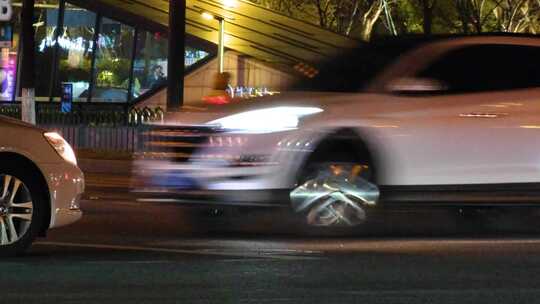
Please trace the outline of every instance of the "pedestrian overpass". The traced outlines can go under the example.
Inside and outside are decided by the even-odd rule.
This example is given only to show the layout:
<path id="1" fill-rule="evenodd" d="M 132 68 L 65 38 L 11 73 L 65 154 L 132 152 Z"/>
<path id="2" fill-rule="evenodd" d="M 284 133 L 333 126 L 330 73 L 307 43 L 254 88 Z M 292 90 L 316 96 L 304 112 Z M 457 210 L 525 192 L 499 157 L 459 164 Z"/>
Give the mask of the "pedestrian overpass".
<path id="1" fill-rule="evenodd" d="M 186 30 L 188 35 L 194 36 L 214 44 L 218 44 L 219 24 L 217 20 L 204 18 L 210 14 L 214 16 L 219 16 L 225 19 L 225 47 L 270 64 L 288 68 L 301 64 L 313 64 L 345 48 L 352 48 L 360 42 L 300 20 L 291 18 L 244 0 L 186 0 Z M 141 18 L 157 26 L 167 28 L 169 23 L 169 0 L 77 0 L 72 2 L 83 7 L 133 18 Z"/>

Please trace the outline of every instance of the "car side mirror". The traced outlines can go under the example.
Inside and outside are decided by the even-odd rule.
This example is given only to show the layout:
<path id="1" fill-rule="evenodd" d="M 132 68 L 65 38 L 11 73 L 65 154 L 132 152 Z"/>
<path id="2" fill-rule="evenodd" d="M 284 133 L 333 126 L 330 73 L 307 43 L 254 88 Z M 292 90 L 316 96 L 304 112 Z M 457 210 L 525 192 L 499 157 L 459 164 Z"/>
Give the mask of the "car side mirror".
<path id="1" fill-rule="evenodd" d="M 386 89 L 390 92 L 400 94 L 432 94 L 441 92 L 447 90 L 448 88 L 445 84 L 440 81 L 434 79 L 428 78 L 414 78 L 398 78 L 391 81 L 387 84 Z"/>

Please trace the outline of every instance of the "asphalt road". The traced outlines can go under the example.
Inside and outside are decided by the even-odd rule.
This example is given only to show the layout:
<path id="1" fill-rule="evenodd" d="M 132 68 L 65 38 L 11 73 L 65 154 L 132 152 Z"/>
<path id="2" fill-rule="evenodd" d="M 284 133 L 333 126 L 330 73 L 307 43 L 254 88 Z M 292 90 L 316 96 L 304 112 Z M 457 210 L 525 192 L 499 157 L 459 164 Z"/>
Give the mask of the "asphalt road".
<path id="1" fill-rule="evenodd" d="M 85 218 L 75 225 L 52 231 L 47 238 L 38 240 L 27 257 L 0 261 L 0 303 L 297 303 L 540 303 L 540 218 L 533 213 L 506 214 L 502 212 L 490 212 L 465 220 L 452 211 L 385 214 L 361 231 L 348 232 L 336 231 L 320 237 L 321 231 L 305 229 L 285 210 L 187 208 L 175 205 L 156 205 L 123 198 L 119 192 L 90 189 L 82 205 L 85 212 Z"/>

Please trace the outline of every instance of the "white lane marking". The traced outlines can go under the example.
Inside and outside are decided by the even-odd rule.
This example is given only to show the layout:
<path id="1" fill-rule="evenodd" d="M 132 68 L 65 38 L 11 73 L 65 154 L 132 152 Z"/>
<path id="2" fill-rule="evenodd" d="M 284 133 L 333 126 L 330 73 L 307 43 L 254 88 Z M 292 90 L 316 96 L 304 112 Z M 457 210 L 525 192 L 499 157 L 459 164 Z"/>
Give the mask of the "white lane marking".
<path id="1" fill-rule="evenodd" d="M 212 202 L 203 202 L 199 203 L 189 200 L 185 199 L 163 198 L 138 198 L 134 200 L 138 201 L 137 202 L 153 204 L 166 203 L 171 203 L 178 204 L 178 206 L 185 205 L 212 205 Z M 282 206 L 274 204 L 268 203 L 245 203 L 241 202 L 237 203 L 233 202 L 229 202 L 226 206 L 253 206 L 278 208 Z"/>
<path id="2" fill-rule="evenodd" d="M 87 261 L 83 263 L 88 264 L 116 264 L 120 263 L 125 264 L 171 264 L 177 263 L 177 261 L 169 260 L 159 260 L 139 261 L 135 261 L 113 260 L 101 260 L 99 261 Z M 235 263 L 242 262 L 240 263 L 251 262 L 257 262 L 262 261 L 267 259 L 263 257 L 259 258 L 242 258 L 238 257 L 236 258 L 228 258 L 220 259 L 219 262 L 228 263 Z M 18 266 L 27 266 L 21 262 L 20 265 L 13 265 Z M 8 265 L 10 264 L 5 264 Z"/>
<path id="3" fill-rule="evenodd" d="M 136 246 L 109 245 L 107 244 L 73 243 L 62 242 L 36 242 L 35 245 L 69 247 L 83 248 L 104 249 L 123 251 L 139 251 L 146 252 L 171 253 L 193 255 L 221 256 L 232 257 L 264 258 L 269 259 L 288 260 L 311 259 L 321 259 L 318 257 L 301 256 L 281 255 L 273 255 L 262 252 L 234 252 L 218 251 L 196 250 L 171 249 L 167 248 L 160 248 Z"/>
<path id="4" fill-rule="evenodd" d="M 237 263 L 242 262 L 240 263 L 253 262 L 257 262 L 262 261 L 265 259 L 263 258 L 243 258 L 241 259 L 237 258 L 235 259 L 224 259 L 220 260 L 220 262 L 227 263 Z"/>
<path id="5" fill-rule="evenodd" d="M 435 252 L 443 250 L 469 250 L 477 248 L 511 249 L 515 246 L 529 246 L 533 248 L 540 244 L 540 239 L 419 239 L 360 239 L 309 240 L 261 241 L 225 240 L 190 240 L 189 242 L 181 241 L 161 241 L 148 243 L 152 246 L 163 247 L 198 246 L 208 246 L 212 249 L 202 249 L 206 251 L 214 251 L 220 248 L 228 248 L 222 250 L 241 252 L 247 251 L 256 252 L 261 252 L 264 254 L 291 254 L 311 256 L 321 256 L 327 254 L 343 252 L 354 253 L 378 251 L 385 252 L 399 252 L 416 251 Z"/>
<path id="6" fill-rule="evenodd" d="M 457 299 L 461 299 L 465 295 L 479 295 L 493 297 L 499 297 L 505 295 L 514 297 L 518 295 L 526 293 L 529 294 L 540 294 L 540 289 L 536 288 L 514 288 L 510 287 L 502 290 L 501 289 L 487 288 L 461 289 L 463 288 L 455 289 L 456 288 L 443 289 L 413 289 L 379 290 L 380 289 L 372 290 L 336 290 L 335 294 L 346 294 L 360 296 L 376 296 L 378 300 L 385 299 L 381 296 L 397 296 L 402 297 L 407 296 L 411 296 L 415 299 L 423 295 L 430 295 L 451 296 Z M 414 301 L 418 303 L 422 301 Z"/>
<path id="7" fill-rule="evenodd" d="M 355 240 L 347 239 L 336 239 L 329 241 L 324 240 L 315 242 L 309 241 L 292 243 L 284 246 L 303 251 L 305 253 L 312 252 L 318 254 L 326 254 L 334 252 L 367 252 L 378 251 L 401 252 L 409 250 L 433 252 L 431 251 L 465 249 L 486 248 L 501 249 L 515 249 L 515 246 L 531 246 L 531 248 L 540 250 L 540 239 L 443 239 L 359 239 Z"/>
<path id="8" fill-rule="evenodd" d="M 540 244 L 540 239 L 476 239 L 463 239 L 465 240 L 453 239 L 432 240 L 426 239 L 420 239 L 418 240 L 412 240 L 412 242 L 423 243 L 439 243 L 446 244 L 444 243 L 453 244 L 466 244 L 464 245 L 471 244 Z"/>
<path id="9" fill-rule="evenodd" d="M 105 264 L 119 264 L 117 263 L 126 264 L 169 264 L 176 263 L 176 262 L 168 260 L 164 260 L 136 261 L 131 261 L 115 260 L 117 261 L 111 260 L 107 260 L 103 261 L 87 261 L 83 263 L 88 264 L 100 264 L 98 265 Z"/>
<path id="10" fill-rule="evenodd" d="M 369 240 L 363 241 L 343 242 L 339 243 L 341 248 L 352 248 L 350 247 L 361 249 L 361 248 L 374 249 L 372 248 L 381 249 L 389 249 L 393 248 L 397 249 L 414 248 L 424 248 L 428 249 L 439 248 L 443 248 L 463 246 L 479 246 L 522 245 L 540 245 L 540 239 L 510 239 L 506 240 L 502 239 L 478 239 L 460 240 L 444 239 L 438 240 L 420 239 L 418 240 Z"/>

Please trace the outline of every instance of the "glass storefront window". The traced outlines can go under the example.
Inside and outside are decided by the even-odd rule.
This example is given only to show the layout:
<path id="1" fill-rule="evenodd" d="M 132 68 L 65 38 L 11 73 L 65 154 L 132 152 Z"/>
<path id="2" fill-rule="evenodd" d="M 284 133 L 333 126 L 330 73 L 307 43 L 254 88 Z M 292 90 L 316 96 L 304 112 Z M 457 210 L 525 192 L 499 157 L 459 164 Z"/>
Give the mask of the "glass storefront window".
<path id="1" fill-rule="evenodd" d="M 95 31 L 96 15 L 95 13 L 71 4 L 66 4 L 66 6 L 63 23 L 64 27 L 58 38 L 59 48 L 59 67 L 58 82 L 55 86 L 54 96 L 54 100 L 59 100 L 62 83 L 69 83 L 73 84 L 73 93 L 74 101 L 87 101 L 88 93 L 91 77 L 91 67 L 93 48 L 93 42 Z"/>
<path id="2" fill-rule="evenodd" d="M 159 33 L 153 33 L 142 31 L 138 33 L 137 42 L 137 47 L 134 68 L 134 77 L 132 87 L 132 97 L 136 98 L 142 94 L 150 90 L 161 86 L 166 83 L 167 78 L 168 40 Z"/>
<path id="3" fill-rule="evenodd" d="M 53 66 L 55 43 L 55 33 L 58 25 L 59 7 L 59 0 L 39 0 L 35 2 L 34 18 L 35 40 L 35 60 L 37 63 L 35 73 L 36 78 L 35 86 L 36 101 L 49 101 L 50 93 L 50 87 L 51 73 Z"/>
<path id="4" fill-rule="evenodd" d="M 36 101 L 49 101 L 52 93 L 52 101 L 60 101 L 63 83 L 73 84 L 73 101 L 78 102 L 92 101 L 97 102 L 128 102 L 153 89 L 167 86 L 168 39 L 162 33 L 139 30 L 115 20 L 103 17 L 98 18 L 97 13 L 66 2 L 62 20 L 58 20 L 62 16 L 60 0 L 35 0 L 34 22 L 35 36 L 35 59 L 38 64 L 35 66 Z M 15 0 L 13 20 L 8 24 L 0 24 L 0 101 L 12 101 L 17 91 L 17 72 L 20 30 L 21 24 L 20 15 L 22 0 Z M 188 67 L 209 56 L 209 52 L 187 45 L 185 52 L 185 66 Z M 14 37 L 10 42 L 5 40 L 6 31 Z M 99 20 L 99 29 L 96 30 L 96 24 Z M 135 55 L 132 47 L 136 46 Z M 135 61 L 131 62 L 134 54 Z"/>
<path id="5" fill-rule="evenodd" d="M 187 46 L 186 45 L 185 54 L 185 66 L 188 67 L 194 64 L 208 56 L 209 54 L 208 52 L 194 48 Z"/>
<path id="6" fill-rule="evenodd" d="M 168 47 L 168 40 L 159 33 L 153 33 L 145 31 L 140 31 L 137 37 L 137 46 L 134 67 L 134 76 L 132 88 L 132 98 L 136 98 L 142 94 L 156 88 L 166 85 L 167 77 Z M 208 52 L 190 46 L 186 46 L 185 53 L 185 66 L 188 67 L 194 64 L 210 55 Z"/>
<path id="7" fill-rule="evenodd" d="M 128 90 L 130 81 L 131 63 L 133 49 L 134 29 L 131 27 L 111 19 L 103 18 L 100 29 L 98 41 L 98 46 L 95 63 L 94 82 L 95 86 L 92 92 L 92 101 L 97 102 L 127 102 L 128 98 Z"/>

